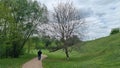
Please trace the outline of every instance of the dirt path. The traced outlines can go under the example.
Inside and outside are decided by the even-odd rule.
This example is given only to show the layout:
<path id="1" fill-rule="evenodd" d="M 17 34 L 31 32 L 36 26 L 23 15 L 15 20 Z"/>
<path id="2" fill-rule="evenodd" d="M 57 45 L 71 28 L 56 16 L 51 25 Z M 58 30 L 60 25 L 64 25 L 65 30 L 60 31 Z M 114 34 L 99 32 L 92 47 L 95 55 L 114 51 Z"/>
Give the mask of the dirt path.
<path id="1" fill-rule="evenodd" d="M 40 60 L 39 61 L 37 57 L 29 61 L 24 64 L 23 64 L 22 68 L 43 68 L 42 65 L 42 61 L 43 59 L 47 57 L 46 55 L 42 55 L 42 60 Z"/>

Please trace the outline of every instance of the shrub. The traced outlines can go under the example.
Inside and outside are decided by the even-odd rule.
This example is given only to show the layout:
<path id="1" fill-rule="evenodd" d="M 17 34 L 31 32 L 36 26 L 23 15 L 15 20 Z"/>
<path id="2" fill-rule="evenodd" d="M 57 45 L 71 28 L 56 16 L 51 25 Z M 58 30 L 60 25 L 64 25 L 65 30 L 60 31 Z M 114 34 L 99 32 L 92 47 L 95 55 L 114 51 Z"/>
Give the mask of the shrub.
<path id="1" fill-rule="evenodd" d="M 116 28 L 112 29 L 110 34 L 113 35 L 111 34 L 116 34 L 120 32 L 120 28 Z"/>

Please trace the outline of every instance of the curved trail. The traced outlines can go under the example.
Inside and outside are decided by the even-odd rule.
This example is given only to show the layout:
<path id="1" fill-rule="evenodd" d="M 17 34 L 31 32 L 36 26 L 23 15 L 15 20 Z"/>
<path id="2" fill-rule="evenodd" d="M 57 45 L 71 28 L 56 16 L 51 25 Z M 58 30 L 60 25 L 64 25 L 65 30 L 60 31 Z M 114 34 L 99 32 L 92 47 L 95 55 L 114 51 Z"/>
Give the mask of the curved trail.
<path id="1" fill-rule="evenodd" d="M 40 59 L 39 61 L 37 57 L 29 61 L 24 64 L 23 64 L 22 68 L 43 68 L 42 64 L 42 60 L 47 57 L 46 55 L 42 55 L 41 61 Z"/>

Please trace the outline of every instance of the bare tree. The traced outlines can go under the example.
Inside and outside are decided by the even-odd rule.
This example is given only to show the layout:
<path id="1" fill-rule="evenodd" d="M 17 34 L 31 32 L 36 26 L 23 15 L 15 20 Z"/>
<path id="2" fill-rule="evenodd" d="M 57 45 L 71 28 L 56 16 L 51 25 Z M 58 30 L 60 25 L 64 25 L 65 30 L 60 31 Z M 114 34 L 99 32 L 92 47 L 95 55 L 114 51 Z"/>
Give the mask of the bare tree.
<path id="1" fill-rule="evenodd" d="M 68 40 L 69 40 L 74 37 L 75 37 L 80 34 L 79 31 L 78 32 L 80 26 L 84 23 L 80 16 L 78 9 L 75 8 L 73 4 L 74 3 L 68 2 L 64 3 L 60 3 L 56 6 L 58 7 L 54 7 L 54 11 L 52 15 L 53 17 L 52 23 L 51 21 L 49 24 L 49 26 L 51 26 L 48 30 L 50 31 L 53 36 L 59 39 L 60 39 L 61 43 L 62 42 L 61 46 L 57 46 L 56 48 L 52 48 L 52 51 L 56 51 L 60 49 L 64 49 L 64 51 L 66 55 L 67 59 L 69 59 L 69 52 L 68 48 L 73 45 L 71 42 L 72 42 L 74 41 L 68 42 Z M 70 42 L 71 44 L 69 44 Z"/>

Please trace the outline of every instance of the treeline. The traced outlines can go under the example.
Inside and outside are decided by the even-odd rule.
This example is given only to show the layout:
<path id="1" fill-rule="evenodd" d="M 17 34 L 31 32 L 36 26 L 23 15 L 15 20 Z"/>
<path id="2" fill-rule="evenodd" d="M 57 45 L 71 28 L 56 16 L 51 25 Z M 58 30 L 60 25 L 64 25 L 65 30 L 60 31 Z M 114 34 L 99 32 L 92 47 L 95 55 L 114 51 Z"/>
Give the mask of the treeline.
<path id="1" fill-rule="evenodd" d="M 40 25 L 47 22 L 47 16 L 44 14 L 47 14 L 47 10 L 46 6 L 41 4 L 36 1 L 28 0 L 0 0 L 0 58 L 11 57 L 15 58 L 19 57 L 19 56 L 22 52 L 22 50 L 25 44 L 32 34 L 36 33 L 38 25 Z"/>

